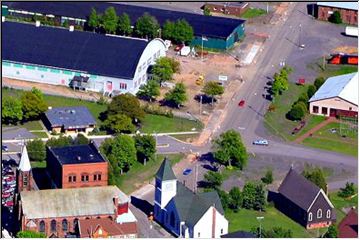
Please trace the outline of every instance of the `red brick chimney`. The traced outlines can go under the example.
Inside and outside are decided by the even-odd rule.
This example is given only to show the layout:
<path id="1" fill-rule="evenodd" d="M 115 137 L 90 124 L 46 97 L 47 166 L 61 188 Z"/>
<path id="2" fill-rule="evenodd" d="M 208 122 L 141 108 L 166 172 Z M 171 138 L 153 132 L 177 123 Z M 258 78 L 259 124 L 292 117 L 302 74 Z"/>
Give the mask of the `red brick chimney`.
<path id="1" fill-rule="evenodd" d="M 115 211 L 115 220 L 117 218 L 118 214 L 118 212 L 119 200 L 117 195 L 116 194 L 113 198 L 114 207 Z"/>

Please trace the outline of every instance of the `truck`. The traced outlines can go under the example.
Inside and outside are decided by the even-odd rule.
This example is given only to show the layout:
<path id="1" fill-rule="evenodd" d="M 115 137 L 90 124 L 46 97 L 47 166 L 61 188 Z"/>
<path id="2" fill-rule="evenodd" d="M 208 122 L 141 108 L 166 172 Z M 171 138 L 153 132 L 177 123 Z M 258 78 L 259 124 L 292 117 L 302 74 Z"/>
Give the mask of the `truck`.
<path id="1" fill-rule="evenodd" d="M 356 27 L 346 26 L 345 31 L 345 35 L 349 36 L 358 37 L 358 28 Z"/>

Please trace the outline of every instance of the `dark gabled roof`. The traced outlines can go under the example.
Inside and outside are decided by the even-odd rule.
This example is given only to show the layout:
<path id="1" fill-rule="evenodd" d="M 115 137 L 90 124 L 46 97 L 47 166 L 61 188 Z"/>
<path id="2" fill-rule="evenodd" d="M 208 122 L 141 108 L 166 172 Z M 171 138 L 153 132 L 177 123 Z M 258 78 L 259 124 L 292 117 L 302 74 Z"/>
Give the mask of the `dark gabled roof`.
<path id="1" fill-rule="evenodd" d="M 185 221 L 188 226 L 194 226 L 212 205 L 222 214 L 224 214 L 224 212 L 220 199 L 216 191 L 196 194 L 179 182 L 177 182 L 177 192 L 174 198 L 174 202 L 179 215 L 181 221 Z"/>
<path id="2" fill-rule="evenodd" d="M 256 237 L 253 233 L 244 231 L 236 231 L 238 232 L 234 232 L 226 234 L 221 236 L 221 238 L 256 238 Z"/>
<path id="3" fill-rule="evenodd" d="M 106 162 L 106 161 L 100 153 L 96 146 L 95 146 L 93 142 L 89 143 L 91 144 L 85 145 L 76 145 L 61 147 L 49 147 L 49 152 L 58 160 L 61 165 L 72 164 L 96 163 L 101 162 Z"/>
<path id="4" fill-rule="evenodd" d="M 120 236 L 132 234 L 137 234 L 137 226 L 136 222 L 132 222 L 118 223 L 108 218 L 96 218 L 92 219 L 83 219 L 79 220 L 79 224 L 80 236 L 83 238 L 92 238 L 94 233 L 96 232 L 99 227 L 100 227 L 109 234 L 107 235 L 110 236 Z"/>
<path id="5" fill-rule="evenodd" d="M 167 158 L 165 158 L 156 174 L 156 177 L 162 181 L 171 180 L 175 180 L 176 178 L 176 177 L 172 169 L 170 162 Z"/>
<path id="6" fill-rule="evenodd" d="M 358 236 L 358 215 L 355 209 L 352 208 L 345 217 L 340 223 L 338 229 L 339 229 L 339 233 L 338 237 L 341 238 L 357 238 Z"/>
<path id="7" fill-rule="evenodd" d="M 301 208 L 306 211 L 307 211 L 319 193 L 320 189 L 317 185 L 308 180 L 303 176 L 299 174 L 293 169 L 291 168 L 284 179 L 279 188 L 279 193 L 281 194 Z"/>
<path id="8" fill-rule="evenodd" d="M 2 28 L 2 60 L 41 65 L 85 72 L 90 74 L 129 79 L 133 79 L 137 65 L 142 53 L 147 45 L 147 41 L 108 36 L 89 32 L 77 31 L 71 32 L 67 29 L 63 29 L 50 27 L 36 27 L 32 24 L 25 24 L 10 22 L 5 22 L 1 24 Z"/>
<path id="9" fill-rule="evenodd" d="M 23 10 L 33 12 L 45 14 L 51 14 L 57 16 L 65 16 L 83 19 L 87 19 L 93 6 L 98 12 L 103 13 L 105 9 L 111 6 L 115 8 L 118 15 L 119 15 L 125 12 L 130 16 L 133 26 L 138 18 L 146 12 L 156 17 L 160 24 L 162 24 L 167 20 L 175 21 L 178 19 L 185 19 L 193 27 L 194 33 L 197 36 L 204 35 L 208 37 L 227 38 L 237 27 L 245 22 L 244 20 L 219 17 L 207 16 L 196 14 L 145 7 L 120 4 L 97 2 L 20 2 L 2 2 L 3 5 L 7 5 L 11 9 Z"/>
<path id="10" fill-rule="evenodd" d="M 81 106 L 76 106 L 72 107 L 61 107 L 49 109 L 49 110 L 45 112 L 45 115 L 51 125 L 51 127 L 64 127 L 64 129 L 82 128 L 86 128 L 90 125 L 94 125 L 96 124 L 96 120 L 94 118 L 91 114 L 87 107 Z"/>

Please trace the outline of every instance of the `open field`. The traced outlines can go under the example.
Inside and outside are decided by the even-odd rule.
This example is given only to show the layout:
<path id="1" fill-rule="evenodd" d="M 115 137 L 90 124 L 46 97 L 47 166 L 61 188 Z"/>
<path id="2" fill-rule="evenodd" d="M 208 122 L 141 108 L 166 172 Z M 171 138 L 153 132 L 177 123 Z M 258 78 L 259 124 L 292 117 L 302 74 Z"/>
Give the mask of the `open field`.
<path id="1" fill-rule="evenodd" d="M 334 65 L 326 64 L 325 70 L 319 72 L 319 77 L 324 77 L 325 79 L 334 76 L 341 75 L 350 73 L 358 71 L 358 70 L 357 66 L 345 65 Z"/>
<path id="2" fill-rule="evenodd" d="M 266 11 L 262 9 L 256 8 L 250 8 L 244 12 L 240 17 L 243 18 L 247 18 L 245 19 L 257 17 L 262 15 L 266 14 Z"/>
<path id="3" fill-rule="evenodd" d="M 148 182 L 153 178 L 160 166 L 165 156 L 163 155 L 157 155 L 155 161 L 148 161 L 146 166 L 138 162 L 133 165 L 129 171 L 120 176 L 116 179 L 117 183 L 116 185 L 124 192 L 127 194 L 129 194 L 137 189 L 147 182 Z M 183 154 L 172 154 L 170 155 L 166 155 L 170 161 L 172 165 L 178 162 L 183 158 Z"/>
<path id="4" fill-rule="evenodd" d="M 337 192 L 333 192 L 329 194 L 330 199 L 334 206 L 335 206 L 336 210 L 337 221 L 336 224 L 338 225 L 345 216 L 346 215 L 342 210 L 343 208 L 347 208 L 355 206 L 358 208 L 358 200 L 357 196 L 349 200 L 344 199 L 338 196 L 337 197 Z"/>
<path id="5" fill-rule="evenodd" d="M 195 128 L 195 131 L 199 131 L 203 128 L 201 122 L 192 121 L 187 119 L 179 118 L 175 117 L 171 118 L 163 116 L 148 114 L 145 117 L 144 122 L 143 120 L 141 131 L 145 133 L 152 133 L 181 132 L 188 132 Z"/>

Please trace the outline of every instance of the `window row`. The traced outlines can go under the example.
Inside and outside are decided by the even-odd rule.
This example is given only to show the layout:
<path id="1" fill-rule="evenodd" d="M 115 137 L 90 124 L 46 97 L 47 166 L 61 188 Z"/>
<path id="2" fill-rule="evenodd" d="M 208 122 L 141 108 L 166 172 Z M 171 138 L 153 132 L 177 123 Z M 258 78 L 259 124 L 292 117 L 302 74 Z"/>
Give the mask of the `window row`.
<path id="1" fill-rule="evenodd" d="M 93 181 L 101 181 L 102 177 L 102 174 L 96 173 L 97 174 L 93 174 Z M 81 182 L 88 182 L 89 180 L 89 175 L 87 174 L 82 174 L 81 177 Z M 68 182 L 69 182 L 73 183 L 77 181 L 76 175 L 69 175 L 68 178 Z"/>
<path id="2" fill-rule="evenodd" d="M 318 209 L 317 212 L 317 218 L 322 218 L 323 215 L 322 210 L 323 209 Z M 331 211 L 330 209 L 326 211 L 326 218 L 330 219 L 331 217 Z M 313 219 L 313 214 L 310 212 L 308 216 L 308 221 L 312 221 Z"/>

